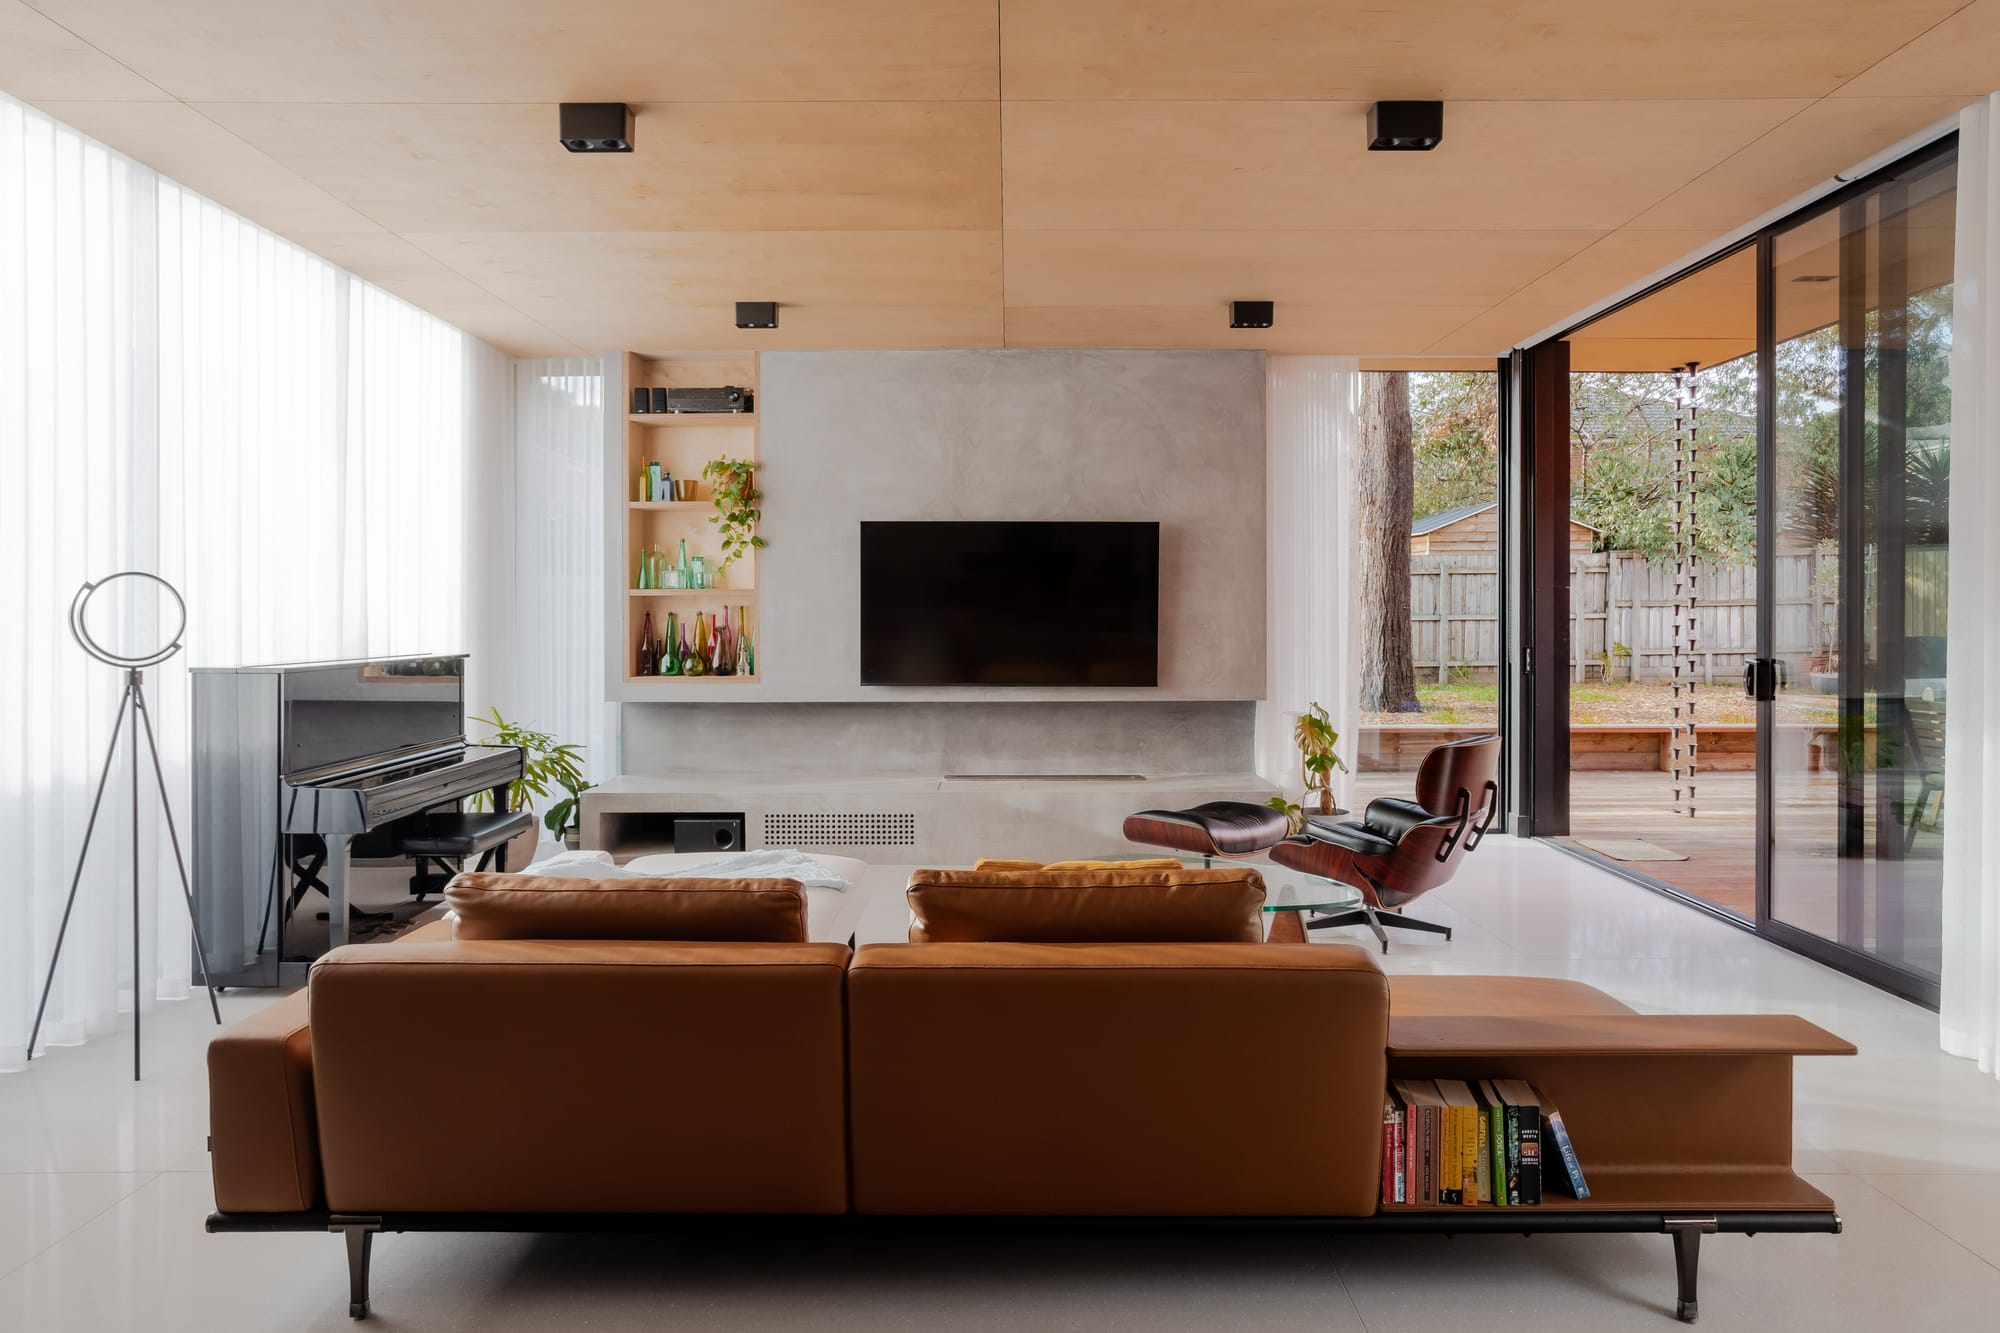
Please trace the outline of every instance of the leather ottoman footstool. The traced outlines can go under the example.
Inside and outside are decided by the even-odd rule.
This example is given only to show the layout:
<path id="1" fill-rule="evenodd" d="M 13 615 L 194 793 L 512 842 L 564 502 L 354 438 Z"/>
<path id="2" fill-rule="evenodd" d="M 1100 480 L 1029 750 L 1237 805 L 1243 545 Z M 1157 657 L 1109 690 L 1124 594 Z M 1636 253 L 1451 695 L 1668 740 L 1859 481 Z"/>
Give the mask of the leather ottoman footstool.
<path id="1" fill-rule="evenodd" d="M 1182 810 L 1146 810 L 1128 816 L 1123 823 L 1123 835 L 1130 841 L 1200 856 L 1206 861 L 1213 858 L 1251 855 L 1269 849 L 1289 835 L 1289 822 L 1284 812 L 1247 802 L 1222 800 L 1205 803 Z"/>

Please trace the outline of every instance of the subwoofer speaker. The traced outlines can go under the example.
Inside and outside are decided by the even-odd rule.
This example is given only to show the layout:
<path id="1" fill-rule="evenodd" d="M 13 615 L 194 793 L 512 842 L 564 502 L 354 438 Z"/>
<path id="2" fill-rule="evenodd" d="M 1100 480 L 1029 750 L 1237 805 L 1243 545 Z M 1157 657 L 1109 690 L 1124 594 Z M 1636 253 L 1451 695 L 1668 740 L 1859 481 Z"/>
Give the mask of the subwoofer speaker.
<path id="1" fill-rule="evenodd" d="M 738 818 L 679 818 L 674 821 L 674 849 L 676 853 L 689 852 L 739 851 L 744 849 L 744 834 L 743 819 Z"/>

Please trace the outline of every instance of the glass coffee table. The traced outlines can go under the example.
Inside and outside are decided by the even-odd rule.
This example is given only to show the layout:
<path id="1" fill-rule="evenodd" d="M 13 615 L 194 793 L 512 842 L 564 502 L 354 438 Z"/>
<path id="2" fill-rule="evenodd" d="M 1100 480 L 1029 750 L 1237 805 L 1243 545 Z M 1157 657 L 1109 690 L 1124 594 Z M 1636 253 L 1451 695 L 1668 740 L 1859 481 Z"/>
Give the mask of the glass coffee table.
<path id="1" fill-rule="evenodd" d="M 1312 912 L 1353 912 L 1363 905 L 1364 899 L 1360 889 L 1345 883 L 1275 867 L 1258 866 L 1258 871 L 1265 877 L 1266 893 L 1263 911 L 1272 916 L 1267 940 L 1279 943 L 1306 943 L 1308 938 L 1304 913 Z"/>

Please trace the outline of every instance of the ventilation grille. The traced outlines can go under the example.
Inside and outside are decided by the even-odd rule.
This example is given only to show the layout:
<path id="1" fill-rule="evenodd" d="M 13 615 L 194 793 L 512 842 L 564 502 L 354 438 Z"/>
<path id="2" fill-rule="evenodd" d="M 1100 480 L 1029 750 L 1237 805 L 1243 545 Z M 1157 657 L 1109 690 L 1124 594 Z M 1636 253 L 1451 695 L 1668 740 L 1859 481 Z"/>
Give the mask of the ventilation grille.
<path id="1" fill-rule="evenodd" d="M 907 847 L 916 845 L 916 818 L 914 813 L 811 813 L 781 814 L 773 813 L 764 815 L 762 845 L 768 847 L 840 846 L 849 847 Z"/>

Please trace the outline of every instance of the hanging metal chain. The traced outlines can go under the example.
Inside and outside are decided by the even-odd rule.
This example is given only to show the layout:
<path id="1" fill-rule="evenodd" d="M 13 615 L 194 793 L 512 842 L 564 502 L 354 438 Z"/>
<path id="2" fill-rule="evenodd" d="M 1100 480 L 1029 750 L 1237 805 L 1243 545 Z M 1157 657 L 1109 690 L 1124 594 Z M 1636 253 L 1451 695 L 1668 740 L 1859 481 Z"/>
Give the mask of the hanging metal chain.
<path id="1" fill-rule="evenodd" d="M 1674 812 L 1695 817 L 1699 742 L 1696 694 L 1700 654 L 1698 617 L 1699 531 L 1696 498 L 1699 487 L 1699 461 L 1696 450 L 1699 414 L 1697 362 L 1673 370 L 1674 425 L 1672 543 L 1674 561 L 1671 748 Z"/>

